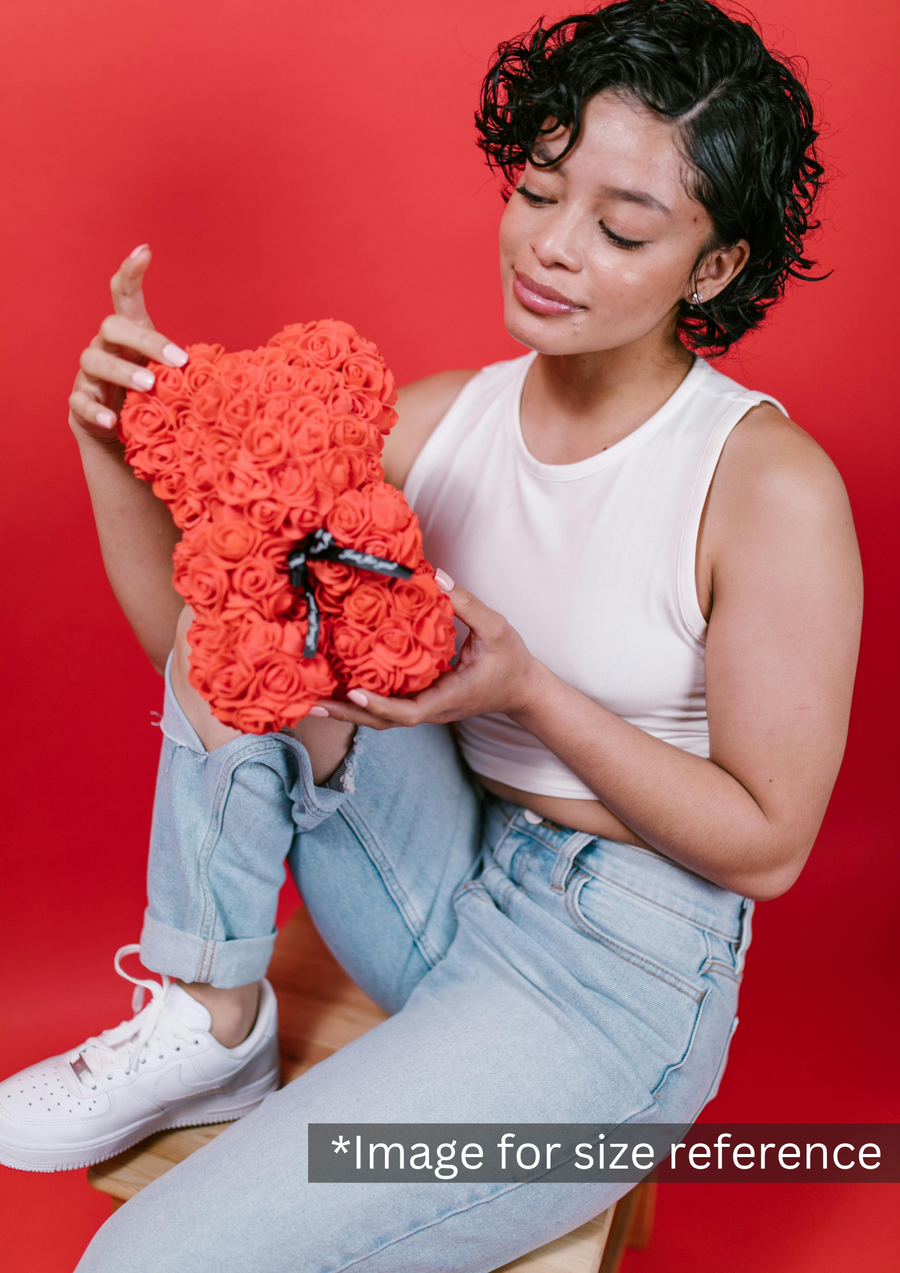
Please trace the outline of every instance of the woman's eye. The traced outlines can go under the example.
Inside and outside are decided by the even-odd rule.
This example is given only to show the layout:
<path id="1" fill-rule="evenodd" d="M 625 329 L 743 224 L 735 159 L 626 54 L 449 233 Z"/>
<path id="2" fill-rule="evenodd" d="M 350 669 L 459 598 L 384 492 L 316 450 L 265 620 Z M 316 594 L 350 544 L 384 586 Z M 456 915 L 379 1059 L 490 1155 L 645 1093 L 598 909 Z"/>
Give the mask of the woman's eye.
<path id="1" fill-rule="evenodd" d="M 601 221 L 600 226 L 608 240 L 616 246 L 628 250 L 633 250 L 641 247 L 645 245 L 646 241 L 642 240 L 631 240 L 618 235 L 613 232 Z"/>
<path id="2" fill-rule="evenodd" d="M 635 250 L 645 245 L 646 240 L 631 240 L 618 235 L 609 229 L 604 223 L 600 222 L 601 229 L 610 242 L 619 248 L 626 250 Z M 531 206 L 540 206 L 552 203 L 551 199 L 540 195 L 530 190 L 523 184 L 516 188 L 516 193 L 520 194 Z"/>
<path id="3" fill-rule="evenodd" d="M 548 199 L 529 190 L 523 185 L 516 188 L 516 192 L 523 196 L 528 202 L 535 206 L 548 203 Z"/>

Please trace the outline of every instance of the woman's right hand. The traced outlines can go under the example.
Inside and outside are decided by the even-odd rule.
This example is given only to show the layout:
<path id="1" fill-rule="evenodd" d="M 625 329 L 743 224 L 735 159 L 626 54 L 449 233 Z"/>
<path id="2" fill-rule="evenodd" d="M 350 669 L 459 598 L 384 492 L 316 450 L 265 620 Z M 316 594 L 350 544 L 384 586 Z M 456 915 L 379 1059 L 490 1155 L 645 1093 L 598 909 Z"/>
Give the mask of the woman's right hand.
<path id="1" fill-rule="evenodd" d="M 135 249 L 122 263 L 110 282 L 114 312 L 104 319 L 97 334 L 80 356 L 80 368 L 69 399 L 69 424 L 79 441 L 85 437 L 119 445 L 116 428 L 118 416 L 127 389 L 147 390 L 153 387 L 154 375 L 144 365 L 149 358 L 178 368 L 188 361 L 187 353 L 154 329 L 145 306 L 142 288 L 143 278 L 151 260 L 150 248 L 145 244 Z"/>

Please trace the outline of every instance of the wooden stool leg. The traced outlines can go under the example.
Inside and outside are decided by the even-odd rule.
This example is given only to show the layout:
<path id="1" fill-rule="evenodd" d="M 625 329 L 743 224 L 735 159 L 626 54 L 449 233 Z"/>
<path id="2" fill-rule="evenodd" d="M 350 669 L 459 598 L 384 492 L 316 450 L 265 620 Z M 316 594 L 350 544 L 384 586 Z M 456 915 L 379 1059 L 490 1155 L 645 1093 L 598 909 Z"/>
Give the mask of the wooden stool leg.
<path id="1" fill-rule="evenodd" d="M 629 1248 L 642 1249 L 646 1247 L 651 1237 L 654 1222 L 657 1190 L 657 1178 L 654 1172 L 635 1189 L 636 1200 L 630 1223 L 626 1244 Z"/>
<path id="2" fill-rule="evenodd" d="M 598 1273 L 617 1273 L 623 1257 L 636 1200 L 635 1195 L 636 1191 L 632 1190 L 616 1202 L 608 1239 L 599 1268 Z"/>
<path id="3" fill-rule="evenodd" d="M 638 1185 L 616 1203 L 609 1236 L 598 1273 L 617 1273 L 627 1247 L 642 1248 L 649 1242 L 653 1225 L 657 1184 L 655 1175 L 651 1175 Z"/>

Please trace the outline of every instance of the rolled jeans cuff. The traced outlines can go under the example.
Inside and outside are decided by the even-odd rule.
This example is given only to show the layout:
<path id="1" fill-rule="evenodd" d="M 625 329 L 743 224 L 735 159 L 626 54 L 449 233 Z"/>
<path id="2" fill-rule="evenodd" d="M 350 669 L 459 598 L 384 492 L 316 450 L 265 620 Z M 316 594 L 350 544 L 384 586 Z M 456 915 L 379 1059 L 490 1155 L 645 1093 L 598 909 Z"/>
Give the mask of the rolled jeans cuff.
<path id="1" fill-rule="evenodd" d="M 140 940 L 142 964 L 150 970 L 190 983 L 203 982 L 225 989 L 246 985 L 264 978 L 271 957 L 276 935 L 274 930 L 269 936 L 220 940 L 205 938 L 174 928 L 155 919 L 146 911 Z"/>

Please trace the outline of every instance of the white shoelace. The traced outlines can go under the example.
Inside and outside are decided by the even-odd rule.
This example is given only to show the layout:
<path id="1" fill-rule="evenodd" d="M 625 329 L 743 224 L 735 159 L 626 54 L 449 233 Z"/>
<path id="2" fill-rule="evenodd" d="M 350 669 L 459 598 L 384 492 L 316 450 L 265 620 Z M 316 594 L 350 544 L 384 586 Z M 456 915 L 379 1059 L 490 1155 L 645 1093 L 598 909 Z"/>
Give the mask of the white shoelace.
<path id="1" fill-rule="evenodd" d="M 171 980 L 165 974 L 161 983 L 132 977 L 120 967 L 122 957 L 140 952 L 138 943 L 121 947 L 116 953 L 114 964 L 117 973 L 137 987 L 131 1004 L 137 1013 L 134 1018 L 91 1038 L 67 1055 L 67 1059 L 80 1083 L 91 1088 L 96 1085 L 90 1081 L 101 1075 L 108 1080 L 112 1078 L 116 1067 L 128 1074 L 138 1066 L 144 1049 L 159 1041 L 172 1048 L 178 1047 L 177 1040 L 195 1042 L 195 1034 L 163 1001 Z M 144 989 L 151 991 L 151 1002 L 141 1010 Z"/>

